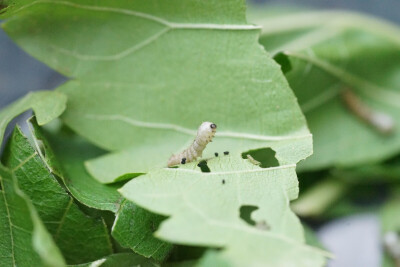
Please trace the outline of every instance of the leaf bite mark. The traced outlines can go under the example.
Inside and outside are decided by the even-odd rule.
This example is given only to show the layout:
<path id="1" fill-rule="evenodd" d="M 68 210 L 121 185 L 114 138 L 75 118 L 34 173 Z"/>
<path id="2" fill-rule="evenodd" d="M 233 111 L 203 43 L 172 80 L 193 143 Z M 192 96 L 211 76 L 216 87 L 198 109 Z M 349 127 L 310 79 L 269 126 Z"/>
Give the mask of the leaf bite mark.
<path id="1" fill-rule="evenodd" d="M 259 209 L 259 207 L 252 205 L 242 205 L 239 210 L 240 216 L 241 219 L 251 226 L 252 226 L 260 230 L 266 231 L 271 229 L 267 222 L 264 220 L 259 221 L 255 221 L 251 218 L 251 214 L 255 211 Z"/>
<path id="2" fill-rule="evenodd" d="M 275 167 L 279 166 L 279 163 L 276 157 L 275 158 L 276 153 L 273 149 L 269 148 L 263 148 L 256 150 L 252 150 L 245 152 L 242 153 L 242 158 L 245 159 L 249 160 L 252 164 L 260 166 L 262 168 L 266 168 Z"/>
<path id="3" fill-rule="evenodd" d="M 201 170 L 204 173 L 210 173 L 211 171 L 207 164 L 207 161 L 205 160 L 200 161 L 197 165 Z"/>
<path id="4" fill-rule="evenodd" d="M 290 61 L 287 55 L 283 53 L 278 53 L 278 54 L 274 56 L 274 60 L 281 66 L 281 69 L 284 74 L 288 73 L 291 69 L 292 71 L 292 66 Z"/>
<path id="5" fill-rule="evenodd" d="M 248 224 L 255 227 L 256 223 L 251 217 L 252 212 L 253 212 L 260 208 L 258 206 L 250 205 L 242 205 L 239 210 L 240 214 L 240 218 L 246 222 Z"/>

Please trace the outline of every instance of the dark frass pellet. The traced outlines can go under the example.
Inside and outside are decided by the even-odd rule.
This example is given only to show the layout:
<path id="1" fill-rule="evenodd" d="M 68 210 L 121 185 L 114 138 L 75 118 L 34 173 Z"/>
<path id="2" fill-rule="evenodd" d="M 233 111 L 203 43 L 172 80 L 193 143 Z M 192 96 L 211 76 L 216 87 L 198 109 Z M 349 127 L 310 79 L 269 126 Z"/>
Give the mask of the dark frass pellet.
<path id="1" fill-rule="evenodd" d="M 218 158 L 218 153 L 217 152 L 214 153 L 216 158 L 217 156 Z"/>
<path id="2" fill-rule="evenodd" d="M 223 178 L 222 183 L 223 184 L 225 184 L 225 180 Z"/>
<path id="3" fill-rule="evenodd" d="M 182 158 L 181 163 L 181 164 L 185 164 L 186 162 L 186 158 Z"/>
<path id="4" fill-rule="evenodd" d="M 224 155 L 229 155 L 229 151 L 226 151 L 225 150 Z"/>

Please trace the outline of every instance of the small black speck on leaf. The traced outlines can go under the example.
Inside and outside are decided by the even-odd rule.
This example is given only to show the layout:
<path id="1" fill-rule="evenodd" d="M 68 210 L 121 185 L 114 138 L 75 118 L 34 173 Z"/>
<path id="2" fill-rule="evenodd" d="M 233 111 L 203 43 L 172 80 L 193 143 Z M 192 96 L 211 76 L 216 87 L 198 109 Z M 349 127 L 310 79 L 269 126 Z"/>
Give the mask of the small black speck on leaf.
<path id="1" fill-rule="evenodd" d="M 181 163 L 181 164 L 185 164 L 186 162 L 186 158 L 182 158 Z"/>
<path id="2" fill-rule="evenodd" d="M 214 153 L 216 157 L 218 157 L 218 153 L 216 152 Z"/>
<path id="3" fill-rule="evenodd" d="M 226 151 L 225 150 L 224 155 L 229 155 L 229 151 Z"/>
<path id="4" fill-rule="evenodd" d="M 225 184 L 225 180 L 223 178 L 222 183 L 223 184 Z"/>

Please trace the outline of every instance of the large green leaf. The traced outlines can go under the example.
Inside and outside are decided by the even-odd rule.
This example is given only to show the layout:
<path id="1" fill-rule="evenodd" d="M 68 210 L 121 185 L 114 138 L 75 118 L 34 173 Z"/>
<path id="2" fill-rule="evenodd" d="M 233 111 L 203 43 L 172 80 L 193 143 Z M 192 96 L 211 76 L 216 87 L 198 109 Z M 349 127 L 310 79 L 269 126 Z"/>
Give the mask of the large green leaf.
<path id="1" fill-rule="evenodd" d="M 4 165 L 11 169 L 13 174 L 16 178 L 21 189 L 31 200 L 44 224 L 53 237 L 66 259 L 68 263 L 81 263 L 99 258 L 113 252 L 107 228 L 103 220 L 99 218 L 92 218 L 83 213 L 64 189 L 46 167 L 37 153 L 22 133 L 18 127 L 14 131 L 7 145 L 6 149 L 2 158 Z"/>
<path id="2" fill-rule="evenodd" d="M 299 264 L 303 266 L 318 266 L 324 263 L 324 254 L 305 245 L 301 225 L 289 207 L 289 201 L 297 196 L 298 190 L 294 164 L 312 153 L 311 138 L 303 116 L 279 66 L 267 54 L 257 42 L 259 30 L 245 21 L 244 0 L 179 0 L 169 1 L 130 1 L 37 1 L 27 4 L 20 3 L 8 9 L 10 20 L 4 24 L 4 29 L 22 48 L 59 71 L 75 79 L 58 89 L 68 95 L 69 102 L 68 109 L 62 119 L 75 131 L 97 145 L 114 153 L 87 163 L 87 167 L 91 174 L 103 183 L 113 182 L 117 178 L 125 178 L 152 171 L 147 175 L 131 182 L 127 188 L 129 199 L 155 212 L 172 217 L 162 224 L 157 236 L 175 243 L 225 247 L 220 253 L 209 252 L 204 260 L 203 265 L 208 261 L 238 264 Z M 163 169 L 170 155 L 177 152 L 192 141 L 201 122 L 208 120 L 218 124 L 218 132 L 214 142 L 207 147 L 204 156 L 209 159 L 216 152 L 230 151 L 232 155 L 209 160 L 212 173 L 207 176 L 198 170 L 186 172 L 182 169 Z M 280 167 L 263 169 L 241 158 L 242 151 L 271 147 Z M 190 207 L 177 209 L 191 202 L 179 198 L 168 200 L 148 193 L 152 191 L 161 194 L 181 194 L 182 190 L 191 191 L 190 200 L 196 203 L 194 212 Z M 248 210 L 248 205 L 258 206 L 259 210 L 251 217 L 259 223 L 258 228 L 249 225 L 239 217 L 241 209 Z M 203 217 L 196 213 L 197 208 L 206 210 Z M 215 218 L 218 224 L 209 223 L 208 218 Z M 195 162 L 185 168 L 197 168 Z M 195 188 L 189 187 L 194 181 L 198 182 Z M 219 179 L 213 180 L 215 174 L 220 175 Z"/>
<path id="3" fill-rule="evenodd" d="M 0 192 L 1 196 L 0 201 L 0 263 L 1 267 L 16 266 L 26 267 L 31 266 L 46 266 L 57 267 L 66 265 L 62 255 L 44 226 L 30 200 L 18 187 L 16 179 L 11 172 L 0 165 L 0 180 L 1 188 Z"/>
<path id="4" fill-rule="evenodd" d="M 40 92 L 30 93 L 0 111 L 0 144 L 2 143 L 5 131 L 7 126 L 11 121 L 13 119 L 20 114 L 32 108 L 36 115 L 39 125 L 43 125 L 51 121 L 59 116 L 65 110 L 66 104 L 67 99 L 65 95 L 59 92 L 43 91 Z"/>
<path id="5" fill-rule="evenodd" d="M 69 104 L 63 120 L 74 130 L 99 146 L 116 153 L 88 163 L 87 167 L 92 175 L 102 182 L 111 182 L 118 177 L 127 178 L 166 165 L 168 158 L 192 141 L 198 126 L 204 121 L 214 121 L 218 126 L 216 141 L 206 148 L 205 157 L 228 150 L 235 153 L 263 147 L 273 147 L 280 164 L 293 164 L 311 154 L 311 137 L 296 101 L 278 65 L 270 58 L 257 41 L 259 33 L 258 27 L 246 23 L 244 0 L 176 0 L 167 2 L 158 0 L 126 1 L 47 1 L 21 2 L 7 10 L 10 20 L 3 25 L 4 29 L 23 49 L 62 73 L 75 78 L 58 89 L 68 95 Z"/>
<path id="6" fill-rule="evenodd" d="M 262 35 L 260 41 L 268 51 L 272 52 L 288 71 L 286 75 L 300 103 L 314 137 L 314 155 L 300 165 L 300 169 L 315 169 L 331 166 L 350 166 L 373 162 L 379 162 L 400 152 L 400 115 L 400 29 L 389 23 L 357 14 L 338 12 L 304 12 L 266 18 L 259 18 L 252 19 L 263 26 Z M 384 135 L 360 119 L 348 109 L 341 99 L 343 90 L 351 89 L 366 106 L 378 112 L 383 112 L 392 117 L 394 124 L 394 134 Z"/>
<path id="7" fill-rule="evenodd" d="M 150 172 L 127 183 L 121 190 L 122 194 L 129 199 L 151 211 L 170 217 L 161 224 L 155 236 L 174 243 L 218 247 L 224 248 L 219 252 L 210 251 L 201 263 L 206 266 L 212 262 L 217 263 L 221 266 L 255 266 L 259 265 L 278 266 L 322 266 L 324 261 L 324 253 L 318 249 L 309 247 L 305 244 L 302 227 L 298 219 L 289 208 L 289 202 L 298 196 L 298 184 L 295 171 L 295 165 L 280 166 L 273 168 L 261 168 L 240 157 L 241 156 L 228 156 L 215 158 L 208 161 L 208 166 L 211 172 L 202 172 L 195 163 L 186 164 L 179 168 L 166 168 Z"/>

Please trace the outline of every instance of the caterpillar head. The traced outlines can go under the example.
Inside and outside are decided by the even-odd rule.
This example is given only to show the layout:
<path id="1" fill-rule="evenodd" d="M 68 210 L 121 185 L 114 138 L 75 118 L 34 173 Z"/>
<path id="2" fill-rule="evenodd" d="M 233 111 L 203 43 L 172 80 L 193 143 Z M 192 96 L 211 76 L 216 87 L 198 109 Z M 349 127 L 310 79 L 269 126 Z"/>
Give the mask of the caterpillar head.
<path id="1" fill-rule="evenodd" d="M 203 122 L 200 126 L 198 130 L 198 136 L 205 136 L 209 137 L 207 139 L 211 140 L 212 136 L 213 138 L 216 132 L 217 125 L 211 122 Z"/>

